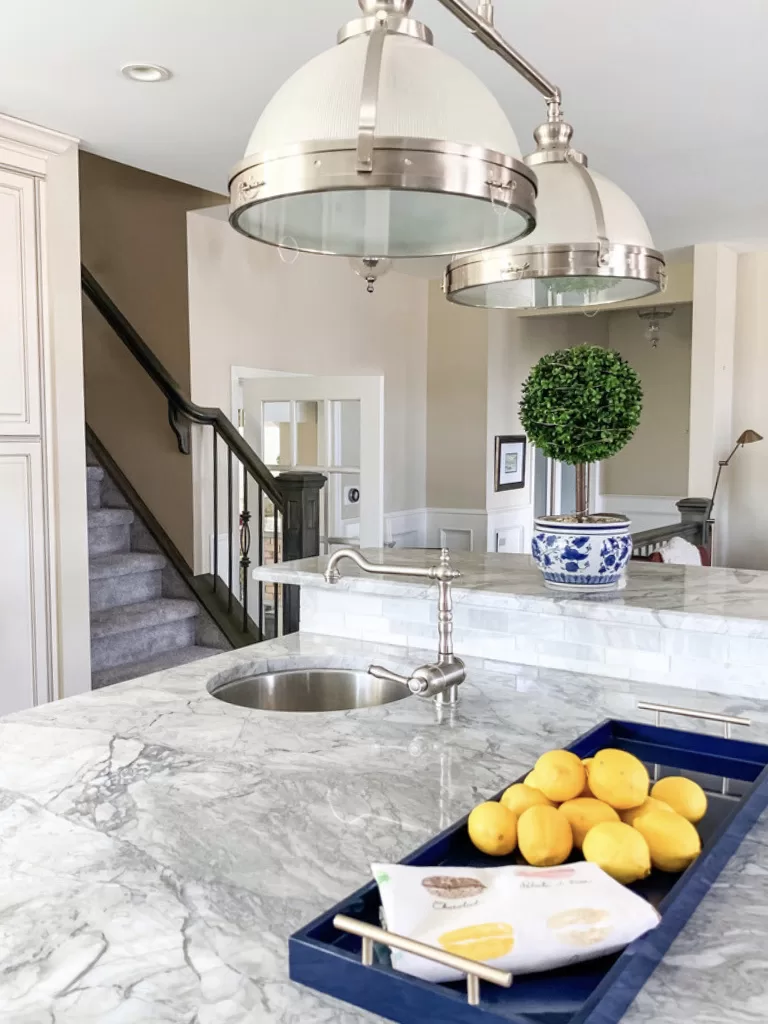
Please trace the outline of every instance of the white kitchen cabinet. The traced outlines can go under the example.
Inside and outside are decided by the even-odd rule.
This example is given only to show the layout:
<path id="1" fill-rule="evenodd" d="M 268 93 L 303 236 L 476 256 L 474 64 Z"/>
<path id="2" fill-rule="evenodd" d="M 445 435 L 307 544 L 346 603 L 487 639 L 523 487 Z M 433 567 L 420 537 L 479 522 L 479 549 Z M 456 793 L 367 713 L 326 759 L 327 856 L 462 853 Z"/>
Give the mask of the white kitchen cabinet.
<path id="1" fill-rule="evenodd" d="M 0 716 L 90 688 L 87 541 L 79 242 L 78 145 L 72 138 L 0 115 L 0 556 Z"/>
<path id="2" fill-rule="evenodd" d="M 41 430 L 40 330 L 39 326 L 37 181 L 34 177 L 0 167 L 0 435 L 39 435 Z"/>
<path id="3" fill-rule="evenodd" d="M 0 715 L 27 708 L 51 699 L 51 636 L 47 623 L 48 579 L 42 445 L 34 440 L 0 443 L 0 537 L 4 538 L 3 568 L 0 589 Z"/>

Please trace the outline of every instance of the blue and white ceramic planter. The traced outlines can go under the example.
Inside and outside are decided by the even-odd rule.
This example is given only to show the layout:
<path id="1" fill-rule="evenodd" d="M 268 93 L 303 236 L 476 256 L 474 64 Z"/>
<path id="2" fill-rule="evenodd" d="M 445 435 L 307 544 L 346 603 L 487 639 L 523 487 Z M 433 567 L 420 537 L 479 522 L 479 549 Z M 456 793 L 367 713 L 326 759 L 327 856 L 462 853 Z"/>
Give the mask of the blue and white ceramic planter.
<path id="1" fill-rule="evenodd" d="M 580 522 L 573 516 L 546 516 L 535 519 L 532 554 L 543 574 L 547 585 L 554 588 L 578 591 L 602 591 L 616 589 L 622 585 L 624 569 L 631 556 L 632 544 L 628 517 L 613 515 L 592 515 L 584 522 Z"/>

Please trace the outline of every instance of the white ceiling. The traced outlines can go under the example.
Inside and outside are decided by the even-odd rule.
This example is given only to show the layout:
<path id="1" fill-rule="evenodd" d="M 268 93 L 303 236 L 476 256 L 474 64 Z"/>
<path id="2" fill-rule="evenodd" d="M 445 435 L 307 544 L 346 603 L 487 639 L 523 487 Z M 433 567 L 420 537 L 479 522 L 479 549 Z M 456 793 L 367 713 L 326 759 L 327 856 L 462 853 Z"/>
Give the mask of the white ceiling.
<path id="1" fill-rule="evenodd" d="M 565 112 L 576 128 L 574 143 L 589 154 L 591 165 L 615 180 L 638 202 L 661 249 L 701 241 L 768 237 L 768 137 L 764 114 L 768 93 L 768 0 L 497 0 L 497 27 L 563 91 Z M 274 90 L 298 65 L 334 43 L 337 26 L 358 14 L 354 0 L 95 0 L 0 0 L 0 111 L 75 135 L 94 153 L 224 193 L 229 169 L 240 157 L 255 120 Z M 543 100 L 496 57 L 487 51 L 434 0 L 416 0 L 413 14 L 434 28 L 436 43 L 474 69 L 503 102 L 526 153 L 533 128 L 544 116 Z M 155 85 L 128 82 L 119 73 L 119 66 L 132 61 L 160 62 L 174 71 L 173 80 Z"/>

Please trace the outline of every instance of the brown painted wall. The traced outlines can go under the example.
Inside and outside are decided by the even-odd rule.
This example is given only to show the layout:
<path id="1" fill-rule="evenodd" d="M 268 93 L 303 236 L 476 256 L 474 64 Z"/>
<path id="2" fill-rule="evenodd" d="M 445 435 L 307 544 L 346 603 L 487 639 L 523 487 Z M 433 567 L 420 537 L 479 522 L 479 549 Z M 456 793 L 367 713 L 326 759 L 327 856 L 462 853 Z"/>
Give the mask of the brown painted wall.
<path id="1" fill-rule="evenodd" d="M 82 152 L 80 159 L 81 234 L 82 260 L 188 396 L 190 375 L 186 230 L 186 212 L 226 201 L 220 196 Z M 167 406 L 158 390 L 85 298 L 83 318 L 86 420 L 191 565 L 193 558 L 193 515 L 192 458 L 179 453 L 167 419 Z"/>

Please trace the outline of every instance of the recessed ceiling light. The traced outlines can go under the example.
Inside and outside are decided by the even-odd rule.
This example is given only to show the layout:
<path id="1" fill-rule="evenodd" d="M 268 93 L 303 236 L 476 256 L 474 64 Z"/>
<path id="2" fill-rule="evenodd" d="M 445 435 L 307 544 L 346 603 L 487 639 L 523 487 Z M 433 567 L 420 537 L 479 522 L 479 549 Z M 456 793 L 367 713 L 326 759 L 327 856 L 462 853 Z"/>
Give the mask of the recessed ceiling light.
<path id="1" fill-rule="evenodd" d="M 124 76 L 134 81 L 152 83 L 169 80 L 172 75 L 171 71 L 164 67 L 159 65 L 146 63 L 131 63 L 122 66 L 121 71 Z"/>

